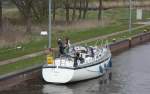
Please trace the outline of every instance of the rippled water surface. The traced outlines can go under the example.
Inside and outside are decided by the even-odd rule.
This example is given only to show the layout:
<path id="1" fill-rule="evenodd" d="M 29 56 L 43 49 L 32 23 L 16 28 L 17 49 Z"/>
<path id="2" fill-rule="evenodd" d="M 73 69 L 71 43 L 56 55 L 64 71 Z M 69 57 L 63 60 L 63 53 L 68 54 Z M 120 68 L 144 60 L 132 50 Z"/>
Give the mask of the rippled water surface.
<path id="1" fill-rule="evenodd" d="M 40 80 L 36 80 L 34 79 L 24 82 L 19 85 L 13 87 L 8 90 L 2 91 L 1 90 L 0 94 L 150 94 L 150 43 L 148 43 L 141 46 L 138 46 L 122 53 L 116 56 L 113 56 L 113 67 L 111 73 L 112 71 L 112 79 L 111 81 L 107 79 L 107 75 L 103 76 L 103 77 L 91 80 L 84 81 L 70 84 L 64 85 L 56 85 L 48 84 Z"/>

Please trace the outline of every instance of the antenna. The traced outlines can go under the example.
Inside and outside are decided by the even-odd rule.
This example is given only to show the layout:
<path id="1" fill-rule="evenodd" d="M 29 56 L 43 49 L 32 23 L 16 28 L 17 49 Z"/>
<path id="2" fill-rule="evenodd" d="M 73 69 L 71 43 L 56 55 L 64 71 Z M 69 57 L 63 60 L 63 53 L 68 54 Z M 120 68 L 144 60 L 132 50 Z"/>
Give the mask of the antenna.
<path id="1" fill-rule="evenodd" d="M 108 48 L 109 48 L 108 43 L 109 45 L 108 40 L 106 40 L 105 47 Z"/>
<path id="2" fill-rule="evenodd" d="M 101 46 L 102 48 L 103 45 L 103 41 L 102 39 Z"/>
<path id="3" fill-rule="evenodd" d="M 97 40 L 95 44 L 95 46 L 98 46 L 99 40 Z"/>

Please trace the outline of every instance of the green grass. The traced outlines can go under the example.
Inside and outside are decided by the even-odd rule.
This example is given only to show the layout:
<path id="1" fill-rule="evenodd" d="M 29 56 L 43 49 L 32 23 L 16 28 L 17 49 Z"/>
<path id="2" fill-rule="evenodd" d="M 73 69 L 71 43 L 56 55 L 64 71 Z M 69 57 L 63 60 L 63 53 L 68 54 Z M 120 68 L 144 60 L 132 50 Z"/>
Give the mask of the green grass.
<path id="1" fill-rule="evenodd" d="M 33 40 L 28 43 L 26 44 L 19 44 L 18 47 L 19 45 L 23 47 L 21 49 L 17 49 L 17 46 L 15 46 L 12 48 L 2 48 L 0 51 L 0 60 L 4 60 L 17 57 L 22 56 L 26 54 L 27 54 L 39 51 L 44 49 L 45 48 L 47 47 L 44 47 L 46 43 L 46 41 L 45 40 L 35 41 Z"/>
<path id="2" fill-rule="evenodd" d="M 13 64 L 9 64 L 1 66 L 0 67 L 0 75 L 2 75 L 12 72 L 23 69 L 33 66 L 33 65 L 42 64 L 46 59 L 45 55 L 41 55 L 43 56 L 38 56 L 30 59 L 24 60 L 19 61 Z M 140 29 L 136 30 L 135 30 L 131 32 L 124 33 L 110 37 L 110 38 L 104 40 L 104 41 L 108 40 L 109 44 L 110 43 L 114 42 L 112 41 L 115 37 L 116 41 L 118 41 L 132 37 L 134 35 L 136 35 L 142 33 L 145 28 L 149 28 L 147 27 L 143 28 Z M 96 41 L 94 41 L 89 43 L 87 44 L 89 45 L 94 45 Z M 100 45 L 101 44 L 100 42 L 96 45 Z"/>
<path id="3" fill-rule="evenodd" d="M 150 12 L 149 14 L 150 11 L 146 10 L 144 11 L 143 12 L 143 18 L 147 20 L 150 18 Z"/>
<path id="4" fill-rule="evenodd" d="M 0 75 L 2 75 L 12 72 L 27 68 L 35 65 L 44 63 L 44 60 L 46 60 L 44 56 L 37 56 L 39 57 L 35 57 L 30 59 L 18 61 L 18 62 L 11 64 L 4 65 L 0 66 Z"/>
<path id="5" fill-rule="evenodd" d="M 126 39 L 127 39 L 135 35 L 137 35 L 141 33 L 143 33 L 144 29 L 146 29 L 150 27 L 149 26 L 136 30 L 131 31 L 133 32 L 127 32 L 116 35 L 113 36 L 103 40 L 103 46 L 106 42 L 107 40 L 109 44 L 112 43 L 113 43 L 113 39 L 117 40 L 115 41 L 120 41 Z M 101 45 L 102 40 L 99 40 L 95 41 L 88 43 L 88 45 L 95 45 L 96 43 L 97 42 L 97 45 Z"/>

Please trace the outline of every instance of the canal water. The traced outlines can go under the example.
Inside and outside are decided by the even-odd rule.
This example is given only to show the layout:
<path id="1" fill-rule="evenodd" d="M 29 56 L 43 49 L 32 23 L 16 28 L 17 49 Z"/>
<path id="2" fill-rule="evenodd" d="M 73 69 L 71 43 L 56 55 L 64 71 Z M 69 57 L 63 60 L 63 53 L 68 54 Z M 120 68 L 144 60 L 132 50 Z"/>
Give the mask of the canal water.
<path id="1" fill-rule="evenodd" d="M 114 55 L 112 60 L 113 62 L 113 67 L 111 71 L 112 73 L 112 77 L 111 81 L 107 76 L 109 75 L 103 75 L 105 76 L 96 79 L 79 82 L 70 84 L 62 85 L 58 85 L 48 84 L 43 81 L 39 80 L 32 79 L 28 81 L 21 83 L 20 84 L 9 89 L 4 91 L 1 91 L 0 94 L 150 94 L 150 43 L 146 43 L 148 44 L 141 45 L 126 51 L 115 56 Z"/>

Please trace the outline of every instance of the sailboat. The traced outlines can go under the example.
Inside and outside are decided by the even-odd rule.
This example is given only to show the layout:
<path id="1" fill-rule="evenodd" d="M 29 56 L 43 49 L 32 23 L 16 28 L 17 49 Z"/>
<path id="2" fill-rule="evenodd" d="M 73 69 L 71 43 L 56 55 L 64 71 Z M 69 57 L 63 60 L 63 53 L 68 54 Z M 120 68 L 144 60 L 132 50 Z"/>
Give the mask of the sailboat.
<path id="1" fill-rule="evenodd" d="M 65 54 L 55 58 L 51 57 L 53 56 L 48 56 L 47 59 L 47 63 L 43 65 L 42 70 L 42 76 L 45 81 L 49 83 L 53 83 L 62 84 L 67 83 L 80 81 L 84 80 L 91 79 L 99 77 L 103 75 L 107 72 L 107 70 L 111 68 L 112 66 L 111 58 L 112 56 L 110 51 L 109 48 L 105 47 L 89 46 L 76 45 L 74 46 L 69 47 L 69 51 Z M 49 38 L 49 43 L 50 41 L 50 36 Z M 50 7 L 51 9 L 51 5 L 48 6 L 50 6 L 49 9 Z M 51 22 L 51 17 L 50 20 Z M 51 11 L 50 9 L 49 11 Z M 51 34 L 50 32 L 49 34 Z M 51 1 L 50 3 L 51 4 Z"/>

